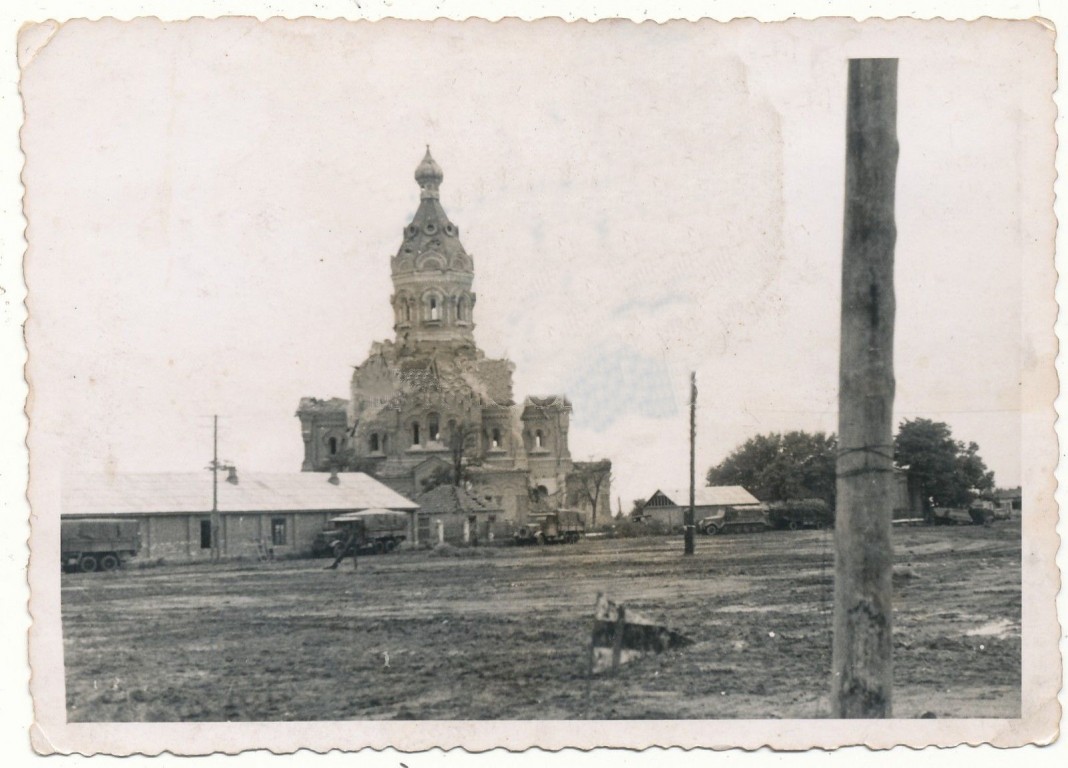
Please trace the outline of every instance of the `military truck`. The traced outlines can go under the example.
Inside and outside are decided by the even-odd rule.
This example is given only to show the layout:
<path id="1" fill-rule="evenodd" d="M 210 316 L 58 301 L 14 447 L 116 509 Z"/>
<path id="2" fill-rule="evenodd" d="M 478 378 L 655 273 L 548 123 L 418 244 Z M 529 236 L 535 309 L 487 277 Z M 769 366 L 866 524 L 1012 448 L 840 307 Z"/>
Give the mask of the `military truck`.
<path id="1" fill-rule="evenodd" d="M 585 535 L 585 518 L 582 513 L 574 510 L 562 509 L 539 516 L 520 526 L 513 535 L 513 542 L 520 545 L 529 544 L 575 543 Z"/>
<path id="2" fill-rule="evenodd" d="M 331 519 L 328 525 L 317 535 L 312 546 L 312 556 L 337 556 L 343 546 L 350 528 L 354 526 L 358 528 L 358 554 L 381 554 L 392 552 L 407 538 L 408 528 L 408 520 L 405 513 L 382 509 L 372 509 L 359 512 L 349 513 Z"/>
<path id="3" fill-rule="evenodd" d="M 97 518 L 80 520 L 61 519 L 61 566 L 64 571 L 79 571 L 84 572 L 111 571 L 121 567 L 125 558 L 136 556 L 141 546 L 140 528 L 138 520 L 110 519 Z"/>
<path id="4" fill-rule="evenodd" d="M 762 505 L 732 506 L 724 507 L 714 514 L 701 519 L 696 525 L 697 531 L 709 535 L 717 535 L 731 533 L 737 533 L 760 532 L 770 530 L 771 526 L 768 519 L 766 506 Z"/>
<path id="5" fill-rule="evenodd" d="M 929 518 L 930 523 L 934 525 L 956 525 L 963 524 L 988 525 L 999 517 L 996 507 L 991 501 L 977 500 L 966 508 L 934 507 L 931 511 Z"/>
<path id="6" fill-rule="evenodd" d="M 768 505 L 768 519 L 771 526 L 778 529 L 798 530 L 805 528 L 821 529 L 833 526 L 834 520 L 833 515 L 827 503 L 820 499 L 802 499 L 773 502 Z"/>

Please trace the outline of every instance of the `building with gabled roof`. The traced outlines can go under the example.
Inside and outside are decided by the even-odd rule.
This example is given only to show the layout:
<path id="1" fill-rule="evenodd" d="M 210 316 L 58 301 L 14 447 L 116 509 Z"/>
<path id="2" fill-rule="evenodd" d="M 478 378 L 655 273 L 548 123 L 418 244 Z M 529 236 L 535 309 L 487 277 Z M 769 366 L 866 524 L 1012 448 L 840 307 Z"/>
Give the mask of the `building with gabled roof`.
<path id="1" fill-rule="evenodd" d="M 504 514 L 504 510 L 489 497 L 481 498 L 467 488 L 450 484 L 441 484 L 415 498 L 420 508 L 418 514 L 420 541 L 436 542 L 439 529 L 442 540 L 455 544 L 490 541 L 505 538 L 511 534 L 512 527 Z"/>
<path id="2" fill-rule="evenodd" d="M 488 499 L 509 520 L 525 523 L 533 500 L 564 507 L 574 469 L 567 441 L 572 403 L 562 395 L 527 397 L 517 404 L 513 391 L 513 362 L 488 358 L 474 341 L 474 261 L 460 240 L 460 228 L 450 220 L 439 199 L 444 174 L 428 150 L 414 173 L 421 199 L 412 220 L 402 229 L 401 243 L 391 260 L 394 339 L 372 343 L 368 357 L 353 369 L 349 401 L 303 398 L 297 411 L 304 444 L 303 471 L 322 471 L 337 467 L 364 470 L 413 500 L 462 465 L 464 480 L 476 498 Z"/>
<path id="3" fill-rule="evenodd" d="M 307 553 L 328 520 L 341 514 L 372 509 L 387 509 L 408 514 L 414 534 L 414 514 L 419 505 L 363 472 L 332 475 L 301 473 L 242 473 L 232 470 L 217 482 L 217 502 L 220 518 L 219 541 L 223 557 L 256 556 L 268 550 L 278 555 Z M 66 477 L 62 491 L 62 519 L 122 518 L 139 520 L 143 557 L 179 561 L 211 558 L 211 525 L 213 481 L 209 472 L 172 473 L 80 474 Z"/>
<path id="4" fill-rule="evenodd" d="M 760 505 L 760 501 L 741 486 L 695 486 L 694 513 L 695 523 L 706 517 L 716 514 L 727 507 L 744 507 Z M 684 515 L 689 506 L 689 489 L 657 489 L 645 502 L 642 513 L 642 519 L 660 522 L 673 530 L 684 526 Z"/>

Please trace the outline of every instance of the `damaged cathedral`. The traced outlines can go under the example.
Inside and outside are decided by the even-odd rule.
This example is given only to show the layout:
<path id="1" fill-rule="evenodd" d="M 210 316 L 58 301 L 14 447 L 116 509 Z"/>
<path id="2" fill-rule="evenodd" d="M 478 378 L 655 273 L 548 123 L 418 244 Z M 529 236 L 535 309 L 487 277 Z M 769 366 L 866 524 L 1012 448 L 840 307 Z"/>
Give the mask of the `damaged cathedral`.
<path id="1" fill-rule="evenodd" d="M 585 511 L 587 523 L 609 520 L 611 462 L 573 462 L 567 445 L 572 406 L 565 396 L 527 397 L 520 404 L 514 399 L 512 379 L 514 366 L 509 360 L 487 358 L 474 342 L 473 260 L 461 244 L 458 227 L 449 219 L 438 198 L 443 172 L 428 151 L 414 174 L 420 190 L 420 204 L 391 263 L 395 339 L 373 343 L 368 358 L 353 372 L 350 400 L 302 398 L 298 412 L 304 445 L 303 471 L 363 470 L 418 503 L 421 496 L 442 496 L 442 486 L 452 486 L 451 494 L 474 519 L 524 524 L 530 515 L 566 507 Z"/>

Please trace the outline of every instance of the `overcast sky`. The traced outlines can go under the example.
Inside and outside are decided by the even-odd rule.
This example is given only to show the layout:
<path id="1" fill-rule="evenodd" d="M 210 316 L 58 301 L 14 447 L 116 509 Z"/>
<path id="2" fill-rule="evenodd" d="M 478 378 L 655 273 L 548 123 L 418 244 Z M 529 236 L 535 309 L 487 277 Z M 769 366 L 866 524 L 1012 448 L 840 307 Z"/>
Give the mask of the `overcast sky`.
<path id="1" fill-rule="evenodd" d="M 441 200 L 475 261 L 476 337 L 485 354 L 514 360 L 516 395 L 566 393 L 574 404 L 570 447 L 575 458 L 608 457 L 616 464 L 613 494 L 624 501 L 688 482 L 687 373 L 698 371 L 698 476 L 753 434 L 794 429 L 836 431 L 846 69 L 850 56 L 900 56 L 897 221 L 896 421 L 919 416 L 947 421 L 957 438 L 978 443 L 1000 486 L 1020 483 L 1020 384 L 1027 346 L 1021 343 L 1021 271 L 1051 258 L 1048 176 L 1051 154 L 1053 60 L 1037 25 L 999 22 L 876 24 L 564 24 L 259 22 L 233 19 L 182 23 L 68 23 L 24 70 L 30 365 L 37 450 L 81 470 L 182 471 L 201 469 L 211 458 L 211 413 L 222 414 L 220 454 L 248 471 L 297 471 L 303 455 L 296 407 L 301 396 L 347 397 L 351 367 L 362 362 L 372 341 L 392 337 L 389 261 L 419 200 L 412 174 L 428 143 L 445 174 Z"/>

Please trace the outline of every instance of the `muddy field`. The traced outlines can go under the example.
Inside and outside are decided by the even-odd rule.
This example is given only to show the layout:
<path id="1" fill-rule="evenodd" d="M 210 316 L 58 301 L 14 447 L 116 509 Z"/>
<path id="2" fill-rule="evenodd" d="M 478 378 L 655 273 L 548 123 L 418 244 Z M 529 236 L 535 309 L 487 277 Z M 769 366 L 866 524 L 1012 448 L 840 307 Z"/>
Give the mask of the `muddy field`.
<path id="1" fill-rule="evenodd" d="M 832 532 L 783 532 L 699 538 L 695 557 L 683 559 L 681 537 L 588 541 L 569 546 L 398 553 L 362 558 L 355 573 L 349 560 L 336 572 L 316 560 L 165 567 L 112 573 L 63 575 L 62 589 L 68 713 L 70 721 L 320 720 L 337 719 L 807 718 L 828 716 L 833 556 Z M 1020 709 L 1020 527 L 1017 521 L 989 527 L 895 529 L 895 717 L 1017 717 Z M 624 667 L 617 676 L 597 676 L 587 688 L 586 662 L 593 606 L 599 590 L 691 636 L 694 645 Z"/>

